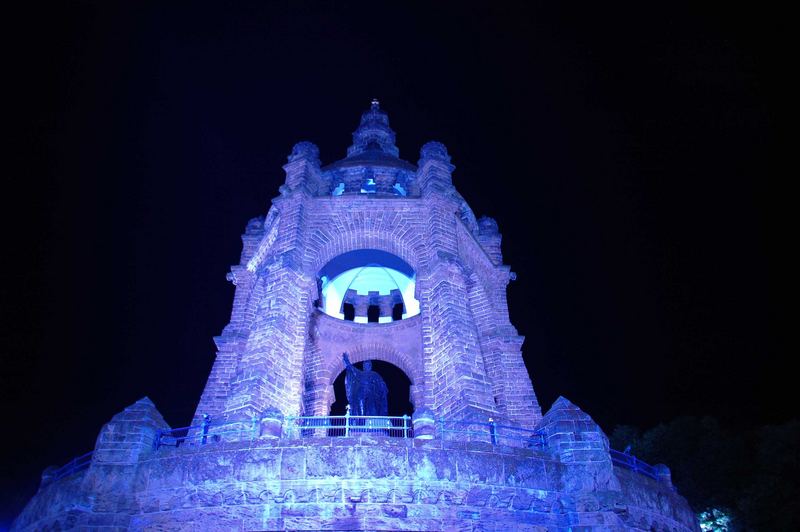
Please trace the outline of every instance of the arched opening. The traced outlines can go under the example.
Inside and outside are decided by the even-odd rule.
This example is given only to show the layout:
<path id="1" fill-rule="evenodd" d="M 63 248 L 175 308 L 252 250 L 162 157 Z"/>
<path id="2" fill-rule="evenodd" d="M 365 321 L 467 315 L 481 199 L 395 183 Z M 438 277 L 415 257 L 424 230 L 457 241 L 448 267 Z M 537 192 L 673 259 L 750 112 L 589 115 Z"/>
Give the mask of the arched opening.
<path id="1" fill-rule="evenodd" d="M 414 410 L 410 398 L 410 387 L 412 383 L 406 374 L 399 368 L 391 363 L 380 360 L 372 360 L 372 370 L 376 372 L 382 377 L 388 388 L 388 416 L 395 416 L 412 415 Z M 345 388 L 345 371 L 341 371 L 333 383 L 335 399 L 330 409 L 330 416 L 340 416 L 345 414 L 347 403 Z M 353 364 L 357 369 L 363 369 L 363 362 Z"/>
<path id="2" fill-rule="evenodd" d="M 369 323 L 378 323 L 380 316 L 380 307 L 377 305 L 368 305 L 367 318 Z"/>
<path id="3" fill-rule="evenodd" d="M 321 268 L 318 274 L 318 285 L 319 291 L 318 306 L 324 313 L 336 318 L 359 323 L 386 323 L 408 318 L 419 314 L 419 301 L 415 298 L 416 276 L 414 269 L 400 257 L 382 250 L 372 249 L 362 249 L 344 253 L 331 260 Z"/>

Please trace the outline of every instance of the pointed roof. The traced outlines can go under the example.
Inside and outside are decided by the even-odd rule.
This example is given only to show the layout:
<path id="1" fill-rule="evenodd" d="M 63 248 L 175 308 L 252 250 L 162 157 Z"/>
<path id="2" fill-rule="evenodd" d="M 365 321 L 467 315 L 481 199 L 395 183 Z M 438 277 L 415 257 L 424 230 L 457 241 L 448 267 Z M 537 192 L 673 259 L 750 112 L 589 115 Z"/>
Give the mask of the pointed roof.
<path id="1" fill-rule="evenodd" d="M 359 127 L 353 134 L 353 143 L 347 150 L 348 158 L 369 151 L 377 151 L 399 157 L 399 150 L 395 145 L 395 134 L 389 125 L 388 115 L 380 109 L 378 100 L 373 99 L 369 110 L 362 114 Z"/>
<path id="2" fill-rule="evenodd" d="M 353 134 L 353 143 L 347 150 L 346 158 L 331 164 L 328 168 L 335 168 L 359 166 L 383 166 L 400 167 L 413 171 L 417 169 L 413 164 L 399 158 L 399 150 L 395 144 L 395 132 L 390 128 L 388 116 L 380 107 L 379 101 L 373 98 L 370 108 L 362 114 L 359 126 Z"/>

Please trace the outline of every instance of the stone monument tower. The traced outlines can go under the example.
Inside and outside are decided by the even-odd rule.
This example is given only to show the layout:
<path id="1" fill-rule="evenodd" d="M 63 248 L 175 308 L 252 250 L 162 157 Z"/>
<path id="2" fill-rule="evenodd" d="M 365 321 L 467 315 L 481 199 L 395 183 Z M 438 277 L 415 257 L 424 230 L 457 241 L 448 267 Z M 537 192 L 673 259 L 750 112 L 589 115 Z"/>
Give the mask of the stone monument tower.
<path id="1" fill-rule="evenodd" d="M 333 399 L 332 382 L 343 369 L 342 351 L 352 353 L 354 362 L 370 358 L 387 361 L 399 367 L 411 379 L 411 399 L 416 411 L 426 410 L 435 416 L 500 420 L 533 428 L 542 415 L 520 352 L 523 341 L 509 319 L 505 288 L 514 275 L 503 263 L 497 224 L 489 217 L 477 219 L 463 197 L 456 191 L 451 176 L 454 168 L 444 145 L 432 141 L 422 147 L 417 165 L 401 159 L 387 115 L 375 100 L 363 114 L 345 158 L 321 167 L 317 146 L 305 141 L 295 145 L 285 167 L 286 180 L 266 217 L 253 219 L 247 226 L 240 263 L 232 268 L 229 278 L 236 286 L 231 322 L 217 339 L 218 355 L 198 408 L 196 420 L 206 413 L 214 419 L 249 419 L 276 410 L 284 414 L 327 415 Z"/>
<path id="2" fill-rule="evenodd" d="M 113 417 L 100 431 L 94 450 L 58 468 L 45 469 L 39 490 L 12 526 L 12 530 L 539 530 L 699 530 L 687 502 L 674 491 L 667 466 L 651 466 L 609 448 L 608 439 L 591 417 L 562 397 L 543 416 L 521 355 L 522 340 L 509 319 L 505 288 L 515 275 L 503 264 L 499 229 L 492 218 L 477 218 L 453 186 L 451 159 L 442 143 L 425 143 L 416 165 L 401 159 L 386 115 L 375 100 L 362 117 L 345 158 L 322 167 L 317 147 L 305 141 L 295 145 L 284 168 L 286 179 L 266 216 L 250 220 L 244 233 L 241 260 L 227 276 L 236 285 L 231 321 L 216 339 L 217 356 L 190 427 L 171 429 L 149 398 L 143 398 Z M 360 390 L 381 390 L 381 400 L 359 412 L 385 411 L 386 384 L 369 369 L 354 366 L 367 360 L 395 365 L 408 377 L 413 416 L 331 416 L 335 380 L 347 367 L 351 399 L 364 396 Z"/>

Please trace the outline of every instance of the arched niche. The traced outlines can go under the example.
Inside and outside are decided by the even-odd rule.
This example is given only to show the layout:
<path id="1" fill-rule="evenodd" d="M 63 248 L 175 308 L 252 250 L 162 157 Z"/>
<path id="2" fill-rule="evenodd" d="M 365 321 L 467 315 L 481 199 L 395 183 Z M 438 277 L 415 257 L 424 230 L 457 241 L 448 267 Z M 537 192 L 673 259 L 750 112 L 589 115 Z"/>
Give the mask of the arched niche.
<path id="1" fill-rule="evenodd" d="M 388 387 L 388 411 L 387 415 L 392 416 L 412 415 L 414 410 L 413 402 L 411 401 L 410 392 L 411 381 L 404 371 L 393 364 L 379 359 L 372 359 L 372 369 L 380 375 Z M 344 415 L 347 402 L 344 384 L 346 371 L 342 370 L 332 381 L 334 400 L 331 404 L 329 412 L 331 416 Z M 362 369 L 362 362 L 353 363 L 358 369 Z"/>
<path id="2" fill-rule="evenodd" d="M 342 352 L 347 351 L 352 364 L 357 364 L 367 360 L 380 361 L 389 363 L 401 370 L 409 380 L 409 401 L 417 408 L 424 404 L 423 383 L 424 379 L 421 364 L 415 362 L 411 355 L 384 343 L 368 343 L 353 346 L 325 354 L 319 378 L 319 384 L 324 386 L 324 411 L 329 412 L 332 405 L 336 399 L 334 387 L 334 381 L 344 371 L 345 367 L 342 357 Z"/>
<path id="3" fill-rule="evenodd" d="M 419 315 L 420 306 L 416 296 L 416 273 L 413 267 L 400 257 L 380 249 L 362 248 L 337 255 L 322 266 L 317 273 L 317 288 L 316 301 L 318 308 L 331 317 L 363 324 L 372 323 L 387 323 Z"/>
<path id="4" fill-rule="evenodd" d="M 354 220 L 349 219 L 346 214 L 328 217 L 322 216 L 308 236 L 304 257 L 306 272 L 319 272 L 326 264 L 337 256 L 358 250 L 369 249 L 378 250 L 397 256 L 408 264 L 415 272 L 419 271 L 423 258 L 427 255 L 422 245 L 422 239 L 415 237 L 421 229 L 414 221 L 406 221 L 401 218 L 395 219 L 395 223 L 390 224 L 385 220 L 369 222 L 367 212 L 364 219 Z M 369 225 L 373 226 L 369 230 L 364 227 Z"/>

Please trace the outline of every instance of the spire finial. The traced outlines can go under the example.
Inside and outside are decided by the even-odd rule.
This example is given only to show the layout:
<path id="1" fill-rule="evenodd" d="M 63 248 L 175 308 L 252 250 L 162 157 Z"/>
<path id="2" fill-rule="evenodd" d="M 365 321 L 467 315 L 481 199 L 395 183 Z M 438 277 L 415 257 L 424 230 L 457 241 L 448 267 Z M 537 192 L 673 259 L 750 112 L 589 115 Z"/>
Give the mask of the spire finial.
<path id="1" fill-rule="evenodd" d="M 375 98 L 374 97 L 371 101 L 371 110 L 372 108 L 374 110 L 379 109 L 379 100 Z"/>

